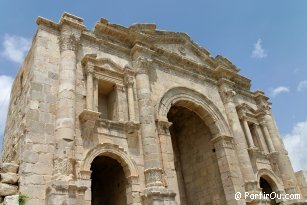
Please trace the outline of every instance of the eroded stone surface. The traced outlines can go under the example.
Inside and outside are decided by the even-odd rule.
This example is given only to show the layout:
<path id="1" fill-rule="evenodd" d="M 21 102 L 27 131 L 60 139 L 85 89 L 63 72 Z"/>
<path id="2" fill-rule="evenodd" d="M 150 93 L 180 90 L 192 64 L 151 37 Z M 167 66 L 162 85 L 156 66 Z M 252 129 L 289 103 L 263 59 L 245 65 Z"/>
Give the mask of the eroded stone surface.
<path id="1" fill-rule="evenodd" d="M 0 183 L 0 196 L 8 196 L 16 194 L 18 191 L 18 187 L 15 185 L 6 184 L 4 183 Z"/>
<path id="2" fill-rule="evenodd" d="M 0 168 L 1 173 L 17 173 L 18 169 L 18 164 L 12 163 L 2 163 L 1 166 L 1 170 Z"/>
<path id="3" fill-rule="evenodd" d="M 19 178 L 17 174 L 13 173 L 0 173 L 1 182 L 3 183 L 10 184 L 15 184 L 17 183 Z"/>
<path id="4" fill-rule="evenodd" d="M 6 196 L 4 199 L 3 205 L 19 205 L 18 199 L 19 197 L 19 195 L 14 195 L 10 196 Z"/>

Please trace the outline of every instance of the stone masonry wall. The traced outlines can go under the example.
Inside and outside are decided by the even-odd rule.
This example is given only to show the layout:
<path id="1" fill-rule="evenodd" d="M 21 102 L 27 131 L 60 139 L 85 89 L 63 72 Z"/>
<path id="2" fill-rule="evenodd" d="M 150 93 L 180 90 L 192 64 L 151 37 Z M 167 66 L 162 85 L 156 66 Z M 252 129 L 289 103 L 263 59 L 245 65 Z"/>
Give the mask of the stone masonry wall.
<path id="1" fill-rule="evenodd" d="M 21 153 L 22 159 L 20 167 L 20 176 L 19 189 L 21 193 L 29 196 L 29 200 L 27 200 L 26 204 L 36 205 L 45 203 L 46 196 L 47 182 L 51 179 L 53 171 L 54 138 L 55 114 L 56 108 L 55 104 L 57 99 L 57 92 L 59 65 L 59 51 L 57 34 L 44 27 L 40 27 L 37 32 L 35 39 L 35 43 L 33 47 L 33 55 L 34 53 L 33 65 L 29 67 L 31 75 L 30 82 L 28 83 L 30 86 L 28 96 L 29 103 L 26 123 L 28 131 L 25 136 L 23 152 Z"/>
<path id="2" fill-rule="evenodd" d="M 212 138 L 209 128 L 204 124 L 197 114 L 185 108 L 179 107 L 175 107 L 170 110 L 169 119 L 173 124 L 171 128 L 172 141 L 175 157 L 175 164 L 181 199 L 181 205 L 212 204 L 226 204 L 218 165 L 214 147 L 210 141 Z"/>

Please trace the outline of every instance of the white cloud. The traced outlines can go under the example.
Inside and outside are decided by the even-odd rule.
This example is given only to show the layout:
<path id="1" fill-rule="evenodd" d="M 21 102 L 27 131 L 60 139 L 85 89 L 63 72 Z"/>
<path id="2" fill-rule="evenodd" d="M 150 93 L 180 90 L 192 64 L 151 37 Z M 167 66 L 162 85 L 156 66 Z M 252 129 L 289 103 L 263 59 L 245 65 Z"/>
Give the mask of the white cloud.
<path id="1" fill-rule="evenodd" d="M 4 49 L 1 53 L 1 55 L 8 59 L 8 60 L 21 64 L 25 56 L 31 45 L 31 41 L 30 39 L 19 36 L 10 35 L 6 34 L 3 39 L 3 40 L 2 44 Z"/>
<path id="2" fill-rule="evenodd" d="M 280 87 L 276 87 L 276 88 L 272 90 L 272 96 L 275 96 L 282 93 L 286 93 L 290 91 L 289 88 L 288 88 L 284 86 L 278 86 Z"/>
<path id="3" fill-rule="evenodd" d="M 297 89 L 299 91 L 307 90 L 307 80 L 306 80 L 299 82 Z"/>
<path id="4" fill-rule="evenodd" d="M 306 121 L 300 122 L 295 125 L 291 132 L 291 133 L 285 135 L 284 138 L 284 143 L 287 150 L 292 163 L 293 167 L 295 171 L 303 170 L 307 170 L 307 119 Z"/>
<path id="5" fill-rule="evenodd" d="M 263 49 L 261 44 L 262 42 L 261 38 L 260 40 L 259 38 L 256 43 L 254 45 L 254 51 L 253 49 L 251 57 L 254 58 L 260 59 L 268 57 L 267 56 L 267 52 Z"/>
<path id="6" fill-rule="evenodd" d="M 4 75 L 0 75 L 0 95 L 1 93 L 0 100 L 0 137 L 4 132 L 5 124 L 7 115 L 8 107 L 10 96 L 11 89 L 13 81 L 13 78 L 9 76 Z"/>

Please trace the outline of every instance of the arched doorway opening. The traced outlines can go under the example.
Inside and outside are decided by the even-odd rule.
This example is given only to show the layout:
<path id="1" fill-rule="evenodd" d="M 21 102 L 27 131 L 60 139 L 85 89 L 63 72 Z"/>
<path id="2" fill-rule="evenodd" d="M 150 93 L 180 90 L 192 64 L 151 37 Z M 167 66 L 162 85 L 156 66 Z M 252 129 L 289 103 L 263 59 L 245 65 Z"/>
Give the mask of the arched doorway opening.
<path id="1" fill-rule="evenodd" d="M 209 128 L 204 121 L 198 115 L 198 114 L 183 106 L 176 104 L 171 107 L 167 115 L 168 119 L 172 124 L 170 130 L 174 154 L 175 168 L 177 176 L 179 191 L 181 205 L 206 204 L 226 204 L 226 201 L 224 191 L 216 155 L 214 147 L 211 141 L 212 137 L 212 134 Z"/>
<path id="2" fill-rule="evenodd" d="M 91 172 L 92 170 L 91 179 L 92 183 L 91 187 L 92 195 L 92 205 L 127 205 L 127 199 L 126 195 L 127 181 L 124 172 L 123 168 L 120 163 L 116 160 L 110 157 L 104 156 L 97 156 L 93 161 L 91 165 Z"/>
<path id="3" fill-rule="evenodd" d="M 274 191 L 273 190 L 271 186 L 267 180 L 262 177 L 260 177 L 260 182 L 259 182 L 261 190 L 262 188 L 262 193 L 265 194 L 270 194 Z M 276 205 L 280 203 L 276 203 L 275 199 L 270 199 L 270 204 L 272 205 Z"/>

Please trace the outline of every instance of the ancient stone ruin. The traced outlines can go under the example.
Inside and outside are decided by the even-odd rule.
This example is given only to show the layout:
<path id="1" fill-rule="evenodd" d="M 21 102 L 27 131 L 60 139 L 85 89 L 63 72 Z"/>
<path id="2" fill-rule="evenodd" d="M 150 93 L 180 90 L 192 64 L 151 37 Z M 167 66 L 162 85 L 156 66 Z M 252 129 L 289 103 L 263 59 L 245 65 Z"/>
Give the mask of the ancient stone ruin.
<path id="1" fill-rule="evenodd" d="M 239 69 L 223 56 L 212 57 L 209 52 L 192 41 L 189 36 L 183 33 L 158 30 L 154 24 L 135 24 L 127 28 L 102 19 L 89 31 L 83 23 L 83 19 L 65 12 L 58 24 L 41 17 L 37 19 L 38 28 L 27 56 L 19 71 L 12 89 L 9 111 L 5 132 L 2 156 L 0 191 L 1 203 L 9 205 L 18 204 L 19 199 L 26 196 L 25 205 L 213 205 L 304 204 L 307 199 L 307 173 L 302 171 L 295 174 L 271 112 L 271 103 L 262 91 L 251 91 L 251 81 L 238 73 Z M 290 194 L 300 194 L 301 199 L 256 199 L 242 195 L 239 199 L 235 199 L 235 193 L 277 193 L 284 197 Z"/>

